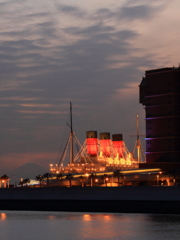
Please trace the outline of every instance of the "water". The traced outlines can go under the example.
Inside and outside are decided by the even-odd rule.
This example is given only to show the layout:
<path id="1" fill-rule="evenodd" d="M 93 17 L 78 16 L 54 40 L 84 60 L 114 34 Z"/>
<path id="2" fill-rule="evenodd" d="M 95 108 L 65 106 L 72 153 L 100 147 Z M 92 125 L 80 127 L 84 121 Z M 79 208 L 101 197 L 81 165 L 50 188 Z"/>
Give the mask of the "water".
<path id="1" fill-rule="evenodd" d="M 0 239 L 5 240 L 57 240 L 105 240 L 109 239 L 116 240 L 143 240 L 180 239 L 180 215 L 174 215 L 134 214 L 112 214 L 82 213 L 51 212 L 6 211 L 0 211 Z"/>

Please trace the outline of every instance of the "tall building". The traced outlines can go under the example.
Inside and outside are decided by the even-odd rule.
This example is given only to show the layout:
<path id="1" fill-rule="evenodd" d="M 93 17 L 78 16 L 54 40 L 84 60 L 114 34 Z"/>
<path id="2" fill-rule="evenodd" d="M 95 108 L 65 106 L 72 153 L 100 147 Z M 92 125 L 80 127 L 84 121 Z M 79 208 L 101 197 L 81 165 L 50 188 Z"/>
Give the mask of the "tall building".
<path id="1" fill-rule="evenodd" d="M 146 71 L 140 85 L 140 103 L 144 105 L 145 110 L 146 132 L 146 163 L 164 162 L 169 163 L 176 162 L 180 162 L 180 68 L 172 68 L 165 68 L 153 70 Z"/>

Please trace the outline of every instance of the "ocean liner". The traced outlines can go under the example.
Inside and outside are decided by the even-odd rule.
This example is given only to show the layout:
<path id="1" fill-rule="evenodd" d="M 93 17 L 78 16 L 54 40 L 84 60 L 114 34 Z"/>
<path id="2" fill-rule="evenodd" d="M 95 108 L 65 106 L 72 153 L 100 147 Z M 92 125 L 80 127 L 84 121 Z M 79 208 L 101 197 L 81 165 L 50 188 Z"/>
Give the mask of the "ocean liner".
<path id="1" fill-rule="evenodd" d="M 123 139 L 123 134 L 112 134 L 112 140 L 109 132 L 104 132 L 99 134 L 99 140 L 98 137 L 97 131 L 86 131 L 86 139 L 82 145 L 80 143 L 73 130 L 72 117 L 72 105 L 70 102 L 70 124 L 68 124 L 70 131 L 69 137 L 64 148 L 63 152 L 61 156 L 56 164 L 50 164 L 50 171 L 52 174 L 67 173 L 88 173 L 103 172 L 119 170 L 134 169 L 138 168 L 141 160 L 142 155 L 142 148 L 140 142 L 139 135 L 139 131 L 137 127 L 137 140 L 134 149 L 132 153 L 128 150 Z M 68 149 L 71 149 L 69 154 L 70 158 L 69 162 L 65 167 L 65 160 Z M 74 157 L 74 147 L 75 143 L 80 149 Z M 137 157 L 135 158 L 133 153 L 136 148 L 137 150 Z M 137 118 L 137 126 L 138 128 L 138 115 Z"/>

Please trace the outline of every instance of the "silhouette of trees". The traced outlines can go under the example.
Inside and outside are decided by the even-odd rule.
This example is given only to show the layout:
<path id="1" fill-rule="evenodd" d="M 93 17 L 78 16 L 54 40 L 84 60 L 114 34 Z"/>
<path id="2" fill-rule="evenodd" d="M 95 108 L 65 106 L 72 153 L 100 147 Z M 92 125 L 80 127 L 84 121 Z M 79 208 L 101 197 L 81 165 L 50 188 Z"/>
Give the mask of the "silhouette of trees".
<path id="1" fill-rule="evenodd" d="M 93 187 L 94 180 L 95 176 L 95 174 L 91 173 L 89 177 L 90 179 L 90 186 Z"/>
<path id="2" fill-rule="evenodd" d="M 86 178 L 81 175 L 79 178 L 80 182 L 82 183 L 82 187 L 84 187 L 85 184 L 84 183 Z"/>
<path id="3" fill-rule="evenodd" d="M 57 175 L 57 179 L 60 180 L 60 185 L 61 187 L 61 183 L 64 176 L 62 173 L 60 173 Z"/>
<path id="4" fill-rule="evenodd" d="M 43 177 L 42 175 L 37 175 L 36 178 L 37 182 L 38 180 L 41 188 L 42 185 Z"/>
<path id="5" fill-rule="evenodd" d="M 102 177 L 104 181 L 104 183 L 106 186 L 107 188 L 107 183 L 109 178 L 107 174 L 104 174 Z"/>
<path id="6" fill-rule="evenodd" d="M 29 182 L 30 184 L 30 179 L 28 178 L 26 178 L 19 182 L 19 185 L 21 185 L 21 187 L 26 186 L 27 188 L 28 184 Z"/>
<path id="7" fill-rule="evenodd" d="M 72 187 L 72 179 L 74 175 L 70 173 L 69 172 L 66 176 L 66 179 L 68 179 L 70 184 L 70 187 Z"/>
<path id="8" fill-rule="evenodd" d="M 120 184 L 120 179 L 122 178 L 123 180 L 123 175 L 121 171 L 122 170 L 117 170 L 113 172 L 113 175 L 118 178 L 118 187 Z"/>
<path id="9" fill-rule="evenodd" d="M 50 173 L 47 173 L 43 174 L 43 179 L 46 179 L 46 184 L 49 188 L 49 179 L 51 176 L 51 174 Z"/>
<path id="10" fill-rule="evenodd" d="M 176 170 L 174 167 L 173 169 L 169 171 L 169 176 L 172 176 L 173 178 L 174 184 L 175 186 L 178 182 L 179 184 L 180 176 L 180 168 L 176 168 Z"/>

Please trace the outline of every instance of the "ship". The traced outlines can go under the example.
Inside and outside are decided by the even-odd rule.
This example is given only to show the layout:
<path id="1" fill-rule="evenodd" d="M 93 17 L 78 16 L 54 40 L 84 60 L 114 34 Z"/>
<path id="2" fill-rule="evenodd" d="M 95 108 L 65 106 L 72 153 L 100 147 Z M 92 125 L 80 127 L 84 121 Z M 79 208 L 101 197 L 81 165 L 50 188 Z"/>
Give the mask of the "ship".
<path id="1" fill-rule="evenodd" d="M 78 173 L 80 174 L 104 172 L 120 170 L 136 169 L 139 168 L 139 163 L 141 160 L 141 150 L 142 150 L 139 138 L 139 131 L 137 131 L 137 140 L 135 145 L 137 150 L 137 158 L 135 158 L 133 152 L 130 152 L 126 146 L 125 142 L 123 140 L 123 134 L 120 133 L 112 134 L 112 138 L 110 132 L 105 132 L 99 133 L 99 139 L 97 131 L 93 130 L 86 132 L 86 138 L 83 144 L 80 143 L 78 139 L 73 130 L 72 115 L 72 103 L 70 103 L 70 124 L 68 124 L 70 129 L 70 133 L 67 141 L 61 156 L 56 164 L 50 164 L 50 173 L 55 174 L 60 174 L 58 173 L 66 174 L 71 173 L 75 174 Z M 70 149 L 70 155 L 69 163 L 65 166 L 65 160 L 68 149 Z M 80 149 L 74 157 L 74 144 Z M 138 116 L 136 119 L 138 127 Z"/>

